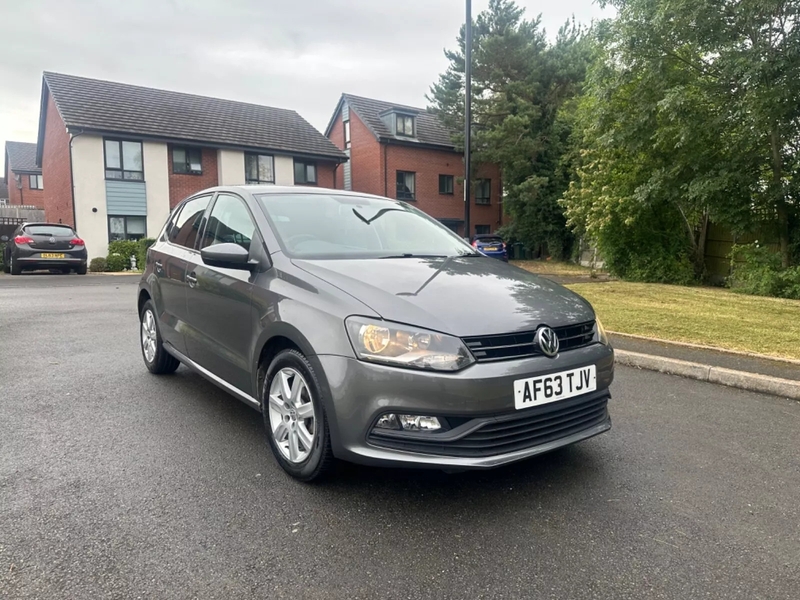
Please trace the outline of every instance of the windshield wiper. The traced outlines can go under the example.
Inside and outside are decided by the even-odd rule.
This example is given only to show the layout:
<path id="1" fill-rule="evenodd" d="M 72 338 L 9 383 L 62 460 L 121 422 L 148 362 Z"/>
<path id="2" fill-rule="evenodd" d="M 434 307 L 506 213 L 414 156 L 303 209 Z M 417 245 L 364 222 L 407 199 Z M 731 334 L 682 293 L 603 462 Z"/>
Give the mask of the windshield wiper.
<path id="1" fill-rule="evenodd" d="M 363 222 L 368 225 L 382 216 L 388 212 L 398 211 L 403 212 L 402 209 L 392 208 L 385 208 L 378 211 L 376 215 L 371 218 L 367 219 L 362 215 L 354 208 L 352 210 L 355 215 Z"/>
<path id="2" fill-rule="evenodd" d="M 409 258 L 447 258 L 447 255 L 431 255 L 423 254 L 403 253 L 403 254 L 383 256 L 379 257 L 381 259 L 386 259 Z"/>

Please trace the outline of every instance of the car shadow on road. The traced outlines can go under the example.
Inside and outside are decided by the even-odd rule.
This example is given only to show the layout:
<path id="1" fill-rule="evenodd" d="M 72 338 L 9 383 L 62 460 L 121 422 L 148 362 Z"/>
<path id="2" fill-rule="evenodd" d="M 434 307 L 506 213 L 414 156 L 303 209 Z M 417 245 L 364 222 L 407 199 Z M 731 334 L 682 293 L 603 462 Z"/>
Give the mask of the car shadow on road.
<path id="1" fill-rule="evenodd" d="M 267 469 L 273 473 L 262 480 L 269 485 L 297 486 L 295 492 L 306 492 L 311 503 L 327 504 L 344 499 L 358 501 L 382 511 L 390 504 L 403 506 L 403 513 L 416 508 L 424 511 L 433 501 L 441 508 L 449 506 L 460 512 L 466 497 L 473 508 L 482 507 L 492 513 L 505 503 L 501 500 L 518 501 L 520 494 L 544 505 L 605 487 L 608 482 L 608 467 L 603 445 L 597 438 L 508 465 L 492 469 L 446 473 L 441 470 L 369 467 L 339 461 L 332 474 L 320 482 L 309 484 L 296 482 L 283 473 L 268 448 L 265 439 L 261 414 L 243 404 L 195 374 L 181 369 L 180 375 L 196 410 L 214 423 L 205 429 L 237 445 L 237 453 L 253 453 L 252 460 L 267 463 Z"/>

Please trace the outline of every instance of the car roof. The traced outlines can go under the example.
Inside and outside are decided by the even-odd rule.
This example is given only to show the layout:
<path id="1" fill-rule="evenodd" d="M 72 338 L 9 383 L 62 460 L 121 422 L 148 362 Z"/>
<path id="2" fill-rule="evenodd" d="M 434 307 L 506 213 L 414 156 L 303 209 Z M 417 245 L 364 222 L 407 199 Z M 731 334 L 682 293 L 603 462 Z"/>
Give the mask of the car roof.
<path id="1" fill-rule="evenodd" d="M 38 222 L 26 222 L 21 225 L 24 227 L 33 225 L 42 226 L 52 226 L 67 227 L 71 229 L 75 229 L 71 225 L 62 223 Z"/>
<path id="2" fill-rule="evenodd" d="M 493 238 L 502 239 L 502 236 L 498 234 L 476 234 L 473 239 L 482 239 Z"/>
<path id="3" fill-rule="evenodd" d="M 336 189 L 312 186 L 279 186 L 271 184 L 246 184 L 248 185 L 226 186 L 216 186 L 203 191 L 208 192 L 237 191 L 242 191 L 251 194 L 270 194 L 293 195 L 321 195 L 332 194 L 357 197 L 364 197 L 385 200 L 389 200 L 398 201 L 394 199 L 367 193 Z M 196 195 L 203 193 L 199 192 Z"/>

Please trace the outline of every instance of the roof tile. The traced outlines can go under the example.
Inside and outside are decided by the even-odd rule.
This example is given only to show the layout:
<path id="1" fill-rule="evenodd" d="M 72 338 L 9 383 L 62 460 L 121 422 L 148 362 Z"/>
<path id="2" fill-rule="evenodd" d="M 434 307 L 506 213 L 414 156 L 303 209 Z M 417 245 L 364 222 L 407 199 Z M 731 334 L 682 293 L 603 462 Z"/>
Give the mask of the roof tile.
<path id="1" fill-rule="evenodd" d="M 233 101 L 49 72 L 44 72 L 44 80 L 66 125 L 86 129 L 210 144 L 311 155 L 340 161 L 345 160 L 345 155 L 331 142 L 295 111 Z"/>
<path id="2" fill-rule="evenodd" d="M 343 98 L 351 109 L 355 111 L 376 136 L 382 138 L 391 138 L 411 142 L 442 146 L 454 150 L 454 145 L 451 139 L 451 134 L 436 115 L 423 109 L 347 94 L 343 94 Z M 404 109 L 416 115 L 416 138 L 409 138 L 402 136 L 394 136 L 382 120 L 380 115 L 385 112 Z"/>
<path id="3" fill-rule="evenodd" d="M 6 150 L 9 162 L 9 170 L 16 172 L 37 173 L 41 174 L 41 168 L 36 166 L 36 155 L 37 145 L 33 143 L 6 141 Z"/>

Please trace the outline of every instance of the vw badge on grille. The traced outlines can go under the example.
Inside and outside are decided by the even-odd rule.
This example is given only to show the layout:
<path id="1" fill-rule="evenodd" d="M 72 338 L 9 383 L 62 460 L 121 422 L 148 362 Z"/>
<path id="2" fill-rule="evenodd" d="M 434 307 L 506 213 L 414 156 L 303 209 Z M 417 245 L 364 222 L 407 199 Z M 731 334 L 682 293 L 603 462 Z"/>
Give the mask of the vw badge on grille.
<path id="1" fill-rule="evenodd" d="M 54 244 L 56 241 L 55 237 L 50 237 L 49 239 L 49 243 Z"/>
<path id="2" fill-rule="evenodd" d="M 559 340 L 555 331 L 549 327 L 543 326 L 537 330 L 535 340 L 542 353 L 549 357 L 555 357 L 559 350 Z"/>

